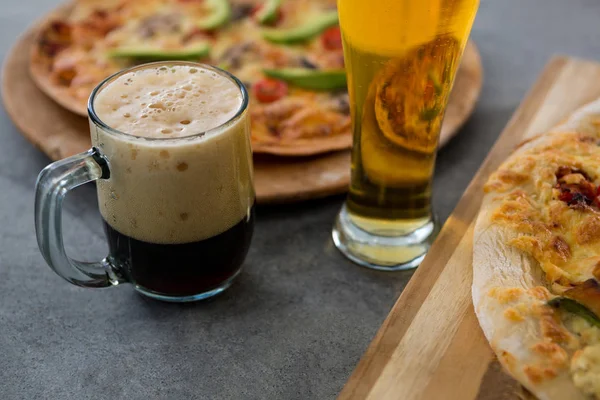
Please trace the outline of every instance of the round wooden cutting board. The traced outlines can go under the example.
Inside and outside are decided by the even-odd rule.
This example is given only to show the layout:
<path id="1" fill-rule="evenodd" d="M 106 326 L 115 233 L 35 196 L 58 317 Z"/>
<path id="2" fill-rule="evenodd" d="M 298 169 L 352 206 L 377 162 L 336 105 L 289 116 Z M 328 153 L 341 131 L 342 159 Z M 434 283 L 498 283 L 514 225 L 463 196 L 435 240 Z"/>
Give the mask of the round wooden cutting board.
<path id="1" fill-rule="evenodd" d="M 15 124 L 27 139 L 54 160 L 60 159 L 86 150 L 90 147 L 89 128 L 87 119 L 67 111 L 49 98 L 35 85 L 29 74 L 29 56 L 36 30 L 34 26 L 18 40 L 9 54 L 3 67 L 2 86 L 2 94 L 5 108 Z M 318 156 L 304 157 L 281 157 L 261 155 L 254 156 L 256 194 L 259 203 L 282 203 L 321 197 L 346 192 L 350 178 L 350 151 L 341 151 Z M 441 134 L 440 145 L 444 145 L 459 129 L 472 112 L 482 86 L 482 69 L 478 50 L 471 41 L 466 49 L 450 99 Z"/>

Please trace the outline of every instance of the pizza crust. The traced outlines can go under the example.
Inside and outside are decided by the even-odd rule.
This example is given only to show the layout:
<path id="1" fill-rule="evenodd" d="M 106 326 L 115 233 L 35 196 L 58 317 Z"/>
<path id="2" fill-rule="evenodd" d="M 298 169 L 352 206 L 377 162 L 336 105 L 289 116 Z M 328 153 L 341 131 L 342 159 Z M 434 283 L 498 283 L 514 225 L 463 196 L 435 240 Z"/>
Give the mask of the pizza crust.
<path id="1" fill-rule="evenodd" d="M 599 98 L 578 109 L 565 121 L 552 129 L 550 132 L 576 132 L 593 136 L 600 137 L 600 98 Z"/>
<path id="2" fill-rule="evenodd" d="M 41 33 L 45 26 L 51 21 L 57 19 L 64 19 L 70 14 L 74 6 L 73 4 L 66 4 L 61 6 L 37 24 L 37 31 L 34 43 L 30 50 L 30 56 L 29 69 L 30 75 L 38 88 L 53 100 L 66 109 L 76 114 L 87 117 L 87 101 L 82 102 L 74 97 L 69 91 L 68 87 L 62 87 L 57 85 L 52 82 L 48 73 L 48 67 L 40 53 L 37 45 Z"/>
<path id="3" fill-rule="evenodd" d="M 351 134 L 340 134 L 322 138 L 315 140 L 302 139 L 294 141 L 288 144 L 263 142 L 253 142 L 252 145 L 253 152 L 258 153 L 265 153 L 283 156 L 309 156 L 323 153 L 349 149 L 352 145 L 352 138 Z"/>
<path id="4" fill-rule="evenodd" d="M 573 383 L 569 373 L 568 364 L 561 368 L 555 368 L 558 374 L 555 378 L 535 382 L 535 371 L 539 366 L 547 364 L 546 358 L 532 350 L 541 340 L 542 335 L 539 322 L 536 318 L 525 316 L 522 321 L 515 321 L 507 318 L 507 314 L 515 305 L 511 302 L 505 303 L 490 294 L 491 289 L 499 287 L 510 288 L 520 288 L 526 291 L 542 284 L 542 278 L 536 261 L 515 248 L 505 244 L 518 235 L 510 230 L 490 223 L 491 213 L 495 208 L 497 202 L 491 196 L 486 198 L 475 226 L 473 264 L 473 300 L 475 311 L 483 331 L 502 365 L 515 378 L 540 399 L 545 400 L 586 399 Z M 519 303 L 525 304 L 528 308 L 539 304 L 539 300 L 524 293 L 519 299 Z"/>

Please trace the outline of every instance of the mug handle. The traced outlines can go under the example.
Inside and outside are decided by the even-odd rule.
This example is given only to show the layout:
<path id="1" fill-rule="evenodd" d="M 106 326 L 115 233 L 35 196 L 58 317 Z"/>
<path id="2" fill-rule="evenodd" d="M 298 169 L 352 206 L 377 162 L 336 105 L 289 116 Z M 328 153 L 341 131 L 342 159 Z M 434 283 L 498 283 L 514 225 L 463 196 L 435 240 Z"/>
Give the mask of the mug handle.
<path id="1" fill-rule="evenodd" d="M 100 179 L 107 179 L 111 176 L 108 161 L 95 147 L 87 151 L 53 163 L 49 165 L 40 172 L 36 184 L 35 209 L 35 226 L 38 245 L 41 252 L 48 265 L 60 276 L 69 282 L 78 286 L 97 288 L 114 286 L 125 281 L 114 264 L 107 257 L 98 262 L 83 262 L 71 259 L 66 254 L 63 241 L 62 228 L 62 204 L 67 192 L 83 184 Z"/>

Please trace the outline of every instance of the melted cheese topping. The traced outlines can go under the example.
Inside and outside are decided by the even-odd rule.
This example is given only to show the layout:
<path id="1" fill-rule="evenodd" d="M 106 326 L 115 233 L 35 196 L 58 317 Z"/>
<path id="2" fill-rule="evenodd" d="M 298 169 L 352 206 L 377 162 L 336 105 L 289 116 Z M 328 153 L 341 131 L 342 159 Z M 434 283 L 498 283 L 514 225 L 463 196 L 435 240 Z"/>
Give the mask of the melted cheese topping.
<path id="1" fill-rule="evenodd" d="M 576 353 L 571 362 L 571 371 L 574 383 L 585 394 L 597 399 L 600 398 L 600 344 L 594 346 L 590 346 Z"/>
<path id="2" fill-rule="evenodd" d="M 557 182 L 556 171 L 561 167 L 566 166 L 579 169 L 585 172 L 596 186 L 600 183 L 600 146 L 588 137 L 576 134 L 554 134 L 552 139 L 509 160 L 490 178 L 485 188 L 487 192 L 497 193 L 500 201 L 492 217 L 494 222 L 510 227 L 520 235 L 508 243 L 534 257 L 539 263 L 549 282 L 554 282 L 558 284 L 557 288 L 594 278 L 593 273 L 600 260 L 600 212 L 592 207 L 574 207 L 559 199 L 560 190 L 556 188 Z M 583 178 L 574 174 L 566 179 L 573 181 Z"/>
<path id="3" fill-rule="evenodd" d="M 579 317 L 575 317 L 572 322 L 571 329 L 580 336 L 584 344 L 588 345 L 595 344 L 600 344 L 600 328 L 595 327 L 590 325 L 587 321 Z"/>
<path id="4" fill-rule="evenodd" d="M 600 329 L 591 325 L 583 318 L 572 316 L 567 322 L 568 326 L 580 337 L 582 343 L 585 347 L 576 353 L 571 362 L 571 372 L 575 385 L 588 395 L 597 396 L 594 398 L 600 398 Z"/>

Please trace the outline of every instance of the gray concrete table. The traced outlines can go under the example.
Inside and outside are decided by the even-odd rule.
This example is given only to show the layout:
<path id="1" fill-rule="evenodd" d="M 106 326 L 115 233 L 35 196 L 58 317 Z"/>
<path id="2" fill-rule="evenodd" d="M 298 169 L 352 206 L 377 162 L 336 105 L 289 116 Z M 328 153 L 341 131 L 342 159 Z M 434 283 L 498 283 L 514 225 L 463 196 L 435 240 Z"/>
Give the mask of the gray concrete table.
<path id="1" fill-rule="evenodd" d="M 339 255 L 330 242 L 330 227 L 344 197 L 337 197 L 295 205 L 258 208 L 255 236 L 243 273 L 229 291 L 214 300 L 194 305 L 163 304 L 140 297 L 128 286 L 107 290 L 86 290 L 69 285 L 48 269 L 38 252 L 33 229 L 33 191 L 36 175 L 50 161 L 21 137 L 1 107 L 0 112 L 0 399 L 323 399 L 336 397 L 409 278 L 411 273 L 378 273 L 357 267 Z M 442 220 L 446 219 L 491 146 L 530 85 L 554 52 L 596 59 L 600 58 L 600 2 L 596 0 L 483 0 L 472 34 L 481 51 L 485 70 L 485 82 L 479 106 L 460 134 L 440 152 L 436 175 L 435 207 Z M 67 201 L 65 220 L 70 252 L 91 260 L 103 256 L 106 251 L 93 186 L 79 188 Z M 0 10 L 0 57 L 4 58 L 15 39 L 32 22 L 57 4 L 55 0 L 3 1 Z"/>

